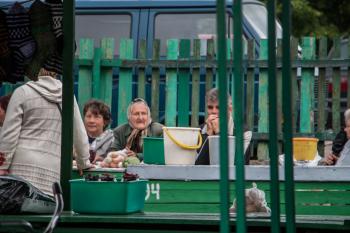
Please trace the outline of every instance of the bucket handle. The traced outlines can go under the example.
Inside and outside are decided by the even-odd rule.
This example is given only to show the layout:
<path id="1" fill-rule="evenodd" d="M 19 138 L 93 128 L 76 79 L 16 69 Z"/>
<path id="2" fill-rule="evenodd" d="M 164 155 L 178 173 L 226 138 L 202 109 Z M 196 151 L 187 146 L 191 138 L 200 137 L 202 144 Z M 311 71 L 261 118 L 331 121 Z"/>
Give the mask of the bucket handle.
<path id="1" fill-rule="evenodd" d="M 193 146 L 184 144 L 185 143 L 182 143 L 175 139 L 170 133 L 167 128 L 163 127 L 164 131 L 171 140 L 172 141 L 178 146 L 184 149 L 193 150 L 199 149 L 201 147 L 202 143 L 202 137 L 200 132 L 199 131 L 198 138 L 198 144 Z"/>

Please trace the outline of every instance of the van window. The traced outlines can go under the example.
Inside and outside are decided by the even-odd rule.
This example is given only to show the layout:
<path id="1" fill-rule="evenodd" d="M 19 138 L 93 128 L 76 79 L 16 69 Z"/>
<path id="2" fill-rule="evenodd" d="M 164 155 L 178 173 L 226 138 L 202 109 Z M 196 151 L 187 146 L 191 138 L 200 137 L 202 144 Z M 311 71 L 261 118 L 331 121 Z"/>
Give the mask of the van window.
<path id="1" fill-rule="evenodd" d="M 267 33 L 268 27 L 267 29 L 268 24 L 267 19 L 267 14 L 268 16 L 267 10 L 263 5 L 257 4 L 245 4 L 243 7 L 243 11 L 246 18 L 250 25 L 254 28 L 257 33 L 258 38 L 262 39 L 266 39 L 267 37 Z M 282 29 L 279 23 L 276 22 L 276 32 L 277 38 L 281 38 L 282 36 Z"/>
<path id="2" fill-rule="evenodd" d="M 179 13 L 181 14 L 173 13 L 169 14 L 161 13 L 156 16 L 155 21 L 155 33 L 154 38 L 161 40 L 161 55 L 166 55 L 166 40 L 171 39 L 210 39 L 216 37 L 216 13 Z M 227 31 L 231 34 L 232 30 L 231 23 L 232 25 L 232 17 L 227 25 Z"/>
<path id="3" fill-rule="evenodd" d="M 121 38 L 130 38 L 131 34 L 131 15 L 125 14 L 117 14 L 113 15 L 76 15 L 75 23 L 76 33 L 75 38 L 79 49 L 79 42 L 80 38 L 93 38 L 94 40 L 95 47 L 100 47 L 100 39 L 107 37 L 111 37 L 115 39 L 115 50 L 114 54 L 119 54 L 119 44 Z"/>

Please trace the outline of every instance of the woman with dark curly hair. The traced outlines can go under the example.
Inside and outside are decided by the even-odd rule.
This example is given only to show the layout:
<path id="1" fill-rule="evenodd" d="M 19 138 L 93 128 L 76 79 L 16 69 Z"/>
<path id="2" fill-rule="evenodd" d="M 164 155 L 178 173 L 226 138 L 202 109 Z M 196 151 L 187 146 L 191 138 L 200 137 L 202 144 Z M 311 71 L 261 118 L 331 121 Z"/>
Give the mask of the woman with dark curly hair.
<path id="1" fill-rule="evenodd" d="M 111 129 L 107 129 L 111 121 L 111 114 L 110 109 L 104 102 L 97 100 L 93 99 L 89 101 L 84 105 L 83 113 L 84 119 L 84 124 L 88 135 L 90 147 L 90 160 L 92 163 L 96 163 L 96 161 L 102 161 L 106 156 L 108 150 L 112 144 L 113 140 L 113 133 Z"/>

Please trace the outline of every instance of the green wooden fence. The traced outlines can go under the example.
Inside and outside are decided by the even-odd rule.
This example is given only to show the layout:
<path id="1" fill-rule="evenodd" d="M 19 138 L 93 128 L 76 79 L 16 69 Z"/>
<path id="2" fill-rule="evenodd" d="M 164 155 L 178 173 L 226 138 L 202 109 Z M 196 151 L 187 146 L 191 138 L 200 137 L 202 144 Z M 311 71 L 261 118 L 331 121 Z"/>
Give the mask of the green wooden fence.
<path id="1" fill-rule="evenodd" d="M 93 48 L 94 41 L 90 39 L 81 39 L 79 51 L 80 56 L 76 58 L 76 63 L 79 67 L 78 88 L 77 94 L 80 109 L 89 98 L 101 99 L 109 105 L 117 103 L 117 119 L 113 119 L 118 125 L 127 121 L 126 114 L 126 109 L 132 98 L 139 97 L 146 98 L 146 85 L 149 89 L 151 99 L 147 99 L 151 107 L 152 118 L 156 121 L 160 121 L 160 109 L 165 110 L 163 122 L 169 126 L 198 126 L 200 119 L 200 105 L 204 106 L 204 92 L 217 85 L 217 79 L 216 48 L 214 40 L 203 40 L 173 39 L 166 41 L 154 40 L 153 45 L 153 51 L 151 56 L 146 53 L 146 40 L 139 41 L 139 54 L 137 58 L 133 57 L 133 41 L 129 39 L 122 39 L 120 43 L 120 54 L 118 58 L 113 57 L 115 45 L 113 38 L 103 38 L 99 48 Z M 350 58 L 340 58 L 341 41 L 338 37 L 329 42 L 326 38 L 305 37 L 300 40 L 292 39 L 291 43 L 293 90 L 293 108 L 294 136 L 316 136 L 321 141 L 319 150 L 322 154 L 324 140 L 332 140 L 341 127 L 341 116 L 345 107 L 341 108 L 341 102 L 346 103 L 346 107 L 350 107 L 350 85 L 347 86 L 346 96 L 341 98 L 341 79 L 350 79 L 347 71 L 350 65 Z M 256 45 L 254 41 L 248 40 L 246 45 L 247 53 L 244 60 L 245 80 L 244 100 L 245 104 L 244 113 L 247 126 L 254 131 L 253 136 L 254 147 L 256 147 L 258 159 L 268 159 L 268 74 L 267 57 L 268 49 L 267 40 L 260 41 L 259 58 L 256 58 Z M 282 140 L 283 119 L 282 115 L 281 54 L 281 41 L 277 41 L 277 82 L 278 114 L 277 121 L 279 134 L 278 139 Z M 228 89 L 233 97 L 233 69 L 232 42 L 228 39 L 227 48 L 228 59 L 227 63 Z M 167 43 L 167 54 L 165 58 L 160 57 L 160 43 Z M 3 88 L 5 93 L 12 91 L 16 86 L 5 84 Z M 332 54 L 329 55 L 327 49 L 329 43 L 333 45 Z M 116 99 L 112 98 L 113 89 L 119 90 Z M 332 94 L 328 92 L 328 84 L 332 82 Z M 331 131 L 326 128 L 327 120 L 332 126 Z M 161 69 L 166 70 L 162 76 Z M 299 44 L 302 52 L 298 51 Z M 116 76 L 116 69 L 120 70 Z"/>
<path id="2" fill-rule="evenodd" d="M 122 39 L 120 45 L 120 57 L 113 59 L 114 40 L 106 38 L 101 41 L 101 48 L 93 48 L 93 39 L 83 39 L 80 44 L 80 57 L 76 60 L 79 67 L 78 96 L 80 107 L 90 98 L 98 98 L 110 104 L 114 101 L 118 101 L 118 118 L 113 120 L 120 124 L 126 122 L 126 107 L 133 97 L 145 97 L 147 81 L 150 85 L 151 97 L 149 101 L 154 121 L 160 121 L 159 108 L 165 109 L 165 124 L 171 126 L 198 126 L 200 117 L 200 103 L 204 101 L 204 90 L 208 90 L 217 85 L 217 73 L 215 41 L 211 40 L 195 40 L 191 41 L 186 39 L 172 39 L 167 41 L 167 58 L 160 58 L 159 54 L 160 44 L 164 41 L 154 40 L 152 56 L 147 56 L 146 51 L 145 41 L 140 41 L 140 54 L 138 58 L 133 57 L 133 42 L 129 39 Z M 317 136 L 321 141 L 332 140 L 335 133 L 340 130 L 342 109 L 340 96 L 341 90 L 341 73 L 346 74 L 342 78 L 348 79 L 349 58 L 340 59 L 340 39 L 336 38 L 330 42 L 325 38 L 304 37 L 300 40 L 292 39 L 291 43 L 293 88 L 293 116 L 295 135 L 304 136 Z M 246 46 L 248 51 L 244 62 L 246 87 L 244 96 L 245 100 L 245 118 L 247 126 L 254 131 L 253 139 L 257 144 L 258 159 L 266 159 L 268 154 L 268 97 L 267 40 L 261 40 L 259 51 L 260 56 L 256 60 L 254 41 L 248 41 Z M 278 40 L 277 52 L 278 112 L 277 121 L 280 141 L 282 139 L 281 132 L 283 125 L 282 111 L 281 58 L 281 44 Z M 233 62 L 231 40 L 227 44 L 228 62 L 227 60 L 229 87 L 230 92 L 233 96 Z M 118 99 L 112 99 L 113 75 L 113 68 L 119 68 L 119 76 L 117 83 L 118 91 Z M 327 55 L 327 42 L 333 44 L 333 52 L 329 59 Z M 331 115 L 332 132 L 326 130 L 326 124 Z M 332 95 L 328 91 L 328 84 L 332 82 Z M 344 100 L 349 108 L 349 94 Z M 165 77 L 161 77 L 161 68 L 165 69 Z M 298 43 L 301 47 L 301 54 L 298 50 Z M 259 111 L 254 111 L 256 104 Z M 165 97 L 165 102 L 159 99 Z M 162 84 L 166 88 L 159 88 Z M 206 77 L 201 79 L 201 74 Z M 200 50 L 204 47 L 206 51 Z M 137 88 L 132 87 L 137 84 Z"/>

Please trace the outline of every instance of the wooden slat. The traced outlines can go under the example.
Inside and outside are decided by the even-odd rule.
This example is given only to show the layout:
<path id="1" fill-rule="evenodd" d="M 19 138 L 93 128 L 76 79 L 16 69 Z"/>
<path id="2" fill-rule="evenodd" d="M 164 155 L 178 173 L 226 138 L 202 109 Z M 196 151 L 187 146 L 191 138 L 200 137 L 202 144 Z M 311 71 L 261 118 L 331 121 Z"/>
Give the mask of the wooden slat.
<path id="1" fill-rule="evenodd" d="M 303 68 L 302 71 L 301 85 L 300 96 L 300 132 L 305 133 L 310 132 L 308 133 L 314 132 L 314 73 L 314 69 L 308 68 Z M 315 59 L 315 49 L 316 47 L 315 38 L 311 37 L 304 37 L 302 41 L 302 60 Z"/>
<path id="2" fill-rule="evenodd" d="M 93 65 L 93 72 L 92 97 L 96 99 L 100 99 L 101 97 L 100 88 L 101 90 L 100 79 L 101 81 L 100 73 L 101 65 L 100 67 L 101 57 L 101 48 L 95 48 L 94 52 Z"/>
<path id="3" fill-rule="evenodd" d="M 113 68 L 111 67 L 102 67 L 100 73 L 101 77 L 100 84 L 100 94 L 101 100 L 103 100 L 107 105 L 111 107 L 112 105 L 113 80 Z M 101 59 L 107 59 L 111 60 L 114 58 L 114 54 L 115 44 L 114 38 L 103 38 L 101 41 L 101 48 L 102 50 Z"/>
<path id="4" fill-rule="evenodd" d="M 347 107 L 349 110 L 350 106 L 350 70 L 349 70 L 350 68 L 348 64 L 347 77 L 346 75 L 347 79 Z M 349 59 L 350 57 L 350 40 L 348 37 L 348 56 L 345 58 Z"/>
<path id="5" fill-rule="evenodd" d="M 178 101 L 177 99 L 178 107 L 178 126 L 183 127 L 188 127 L 189 125 L 190 98 L 190 70 L 189 68 L 185 68 L 179 67 L 178 74 L 178 80 L 179 84 L 178 89 Z M 190 57 L 191 41 L 188 39 L 181 39 L 180 41 L 179 56 L 179 60 L 186 60 L 188 61 Z"/>
<path id="6" fill-rule="evenodd" d="M 92 67 L 82 66 L 79 67 L 78 89 L 78 100 L 80 111 L 82 112 L 84 104 L 92 97 Z M 79 58 L 84 59 L 93 59 L 94 53 L 94 43 L 93 39 L 81 39 L 80 42 L 79 54 L 80 54 Z"/>
<path id="7" fill-rule="evenodd" d="M 198 127 L 199 125 L 199 113 L 200 93 L 200 69 L 198 68 L 193 68 L 192 73 L 192 87 L 191 106 L 191 110 L 192 114 L 191 115 L 191 127 Z M 200 54 L 201 40 L 199 39 L 194 39 L 193 42 L 193 59 L 195 59 L 199 60 L 200 58 Z"/>
<path id="8" fill-rule="evenodd" d="M 120 71 L 119 77 L 118 94 L 118 117 L 117 121 L 118 125 L 120 125 L 127 122 L 127 108 L 132 99 L 132 69 L 130 68 L 122 68 L 121 66 Z M 130 60 L 133 58 L 133 40 L 131 39 L 121 39 L 120 44 L 120 57 L 121 59 Z"/>
<path id="9" fill-rule="evenodd" d="M 267 133 L 268 131 L 268 73 L 266 68 L 262 68 L 259 72 L 259 93 L 258 91 L 259 97 L 259 111 L 258 128 L 258 132 L 263 133 Z M 258 159 L 261 160 L 267 160 L 268 158 L 268 145 L 266 142 L 262 142 L 258 144 L 257 155 Z M 264 39 L 260 41 L 260 60 L 266 60 L 268 57 L 268 46 L 267 41 L 268 40 Z"/>
<path id="10" fill-rule="evenodd" d="M 168 126 L 176 126 L 177 106 L 177 72 L 176 68 L 170 68 L 166 69 L 166 89 L 165 87 L 166 95 L 165 116 L 165 125 Z M 178 54 L 179 40 L 177 39 L 169 39 L 171 40 L 167 40 L 167 59 L 170 60 L 177 60 L 178 58 Z"/>
<path id="11" fill-rule="evenodd" d="M 292 69 L 291 74 L 292 89 L 292 93 L 293 97 L 292 100 L 292 109 L 293 117 L 292 115 L 293 122 L 292 122 L 294 127 L 293 128 L 293 132 L 299 131 L 299 125 L 297 125 L 298 115 L 299 108 L 298 105 L 299 95 L 299 91 L 297 77 L 297 69 Z M 299 43 L 298 39 L 294 38 L 292 38 L 291 43 L 291 60 L 294 61 L 298 59 L 298 47 Z"/>
<path id="12" fill-rule="evenodd" d="M 340 67 L 336 68 L 333 68 L 332 83 L 332 128 L 335 132 L 339 132 L 341 127 L 340 126 L 340 115 L 342 114 L 340 108 L 340 93 L 341 89 L 340 84 L 341 79 L 340 74 Z M 333 59 L 340 59 L 340 42 L 341 44 L 339 36 L 338 38 L 334 38 L 333 43 L 334 50 L 332 56 Z"/>
<path id="13" fill-rule="evenodd" d="M 138 68 L 138 89 L 137 96 L 141 98 L 145 99 L 146 78 L 145 73 L 146 67 L 144 66 L 142 66 Z M 147 51 L 147 47 L 146 40 L 142 39 L 139 44 L 139 59 L 146 59 L 147 57 L 146 55 Z"/>
<path id="14" fill-rule="evenodd" d="M 253 130 L 254 124 L 254 99 L 255 93 L 254 89 L 255 69 L 251 68 L 247 70 L 247 89 L 246 94 L 247 102 L 246 106 L 247 126 L 250 130 Z M 255 43 L 254 39 L 249 39 L 248 42 L 248 60 L 255 60 Z"/>
<path id="15" fill-rule="evenodd" d="M 318 129 L 317 131 L 321 133 L 325 130 L 325 116 L 327 116 L 325 111 L 326 103 L 325 89 L 326 85 L 326 81 L 325 77 L 326 69 L 324 68 L 319 68 L 318 87 L 318 114 L 317 119 Z M 327 38 L 322 36 L 319 40 L 319 59 L 323 59 L 321 60 L 327 59 Z"/>
<path id="16" fill-rule="evenodd" d="M 209 39 L 208 41 L 207 39 L 207 44 L 206 59 L 207 61 L 211 61 L 215 59 L 215 50 L 214 41 L 213 39 Z M 211 89 L 213 88 L 213 68 L 211 67 L 206 69 L 206 76 L 205 89 L 206 93 Z M 207 117 L 207 109 L 205 109 L 206 115 Z M 205 102 L 205 107 L 206 105 L 206 100 Z"/>
<path id="17" fill-rule="evenodd" d="M 277 129 L 278 133 L 282 133 L 282 124 L 283 120 L 282 105 L 282 69 L 278 69 L 277 67 L 276 72 L 276 79 L 277 95 Z M 277 60 L 282 60 L 282 39 L 278 39 L 277 42 L 277 52 L 276 56 Z M 282 145 L 279 141 L 278 146 L 278 154 L 281 154 L 282 152 Z"/>
<path id="18" fill-rule="evenodd" d="M 160 121 L 159 120 L 159 91 L 160 85 L 159 87 L 160 81 L 159 83 L 160 75 L 159 68 L 156 68 L 152 67 L 152 72 L 151 91 L 151 111 L 152 119 L 156 122 Z M 153 42 L 152 60 L 157 61 L 159 61 L 160 55 L 160 40 L 156 38 Z"/>

